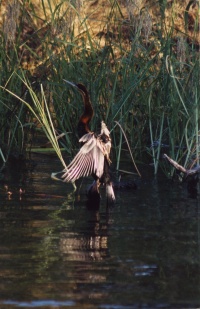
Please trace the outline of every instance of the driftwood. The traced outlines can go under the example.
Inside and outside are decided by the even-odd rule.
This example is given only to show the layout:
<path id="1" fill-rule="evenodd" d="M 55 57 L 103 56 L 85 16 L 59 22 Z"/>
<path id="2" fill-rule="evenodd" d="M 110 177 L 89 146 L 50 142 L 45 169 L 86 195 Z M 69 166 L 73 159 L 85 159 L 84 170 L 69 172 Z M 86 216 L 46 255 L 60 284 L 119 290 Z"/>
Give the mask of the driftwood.
<path id="1" fill-rule="evenodd" d="M 163 157 L 167 159 L 170 164 L 178 171 L 183 173 L 183 181 L 186 181 L 187 183 L 187 189 L 190 194 L 191 197 L 196 197 L 197 195 L 197 184 L 199 180 L 199 178 L 200 166 L 198 165 L 190 169 L 187 169 L 182 166 L 165 154 L 164 155 Z"/>
<path id="2" fill-rule="evenodd" d="M 175 161 L 165 154 L 164 153 L 164 158 L 165 158 L 169 161 L 171 165 L 175 167 L 178 171 L 183 172 L 185 174 L 185 178 L 189 176 L 189 175 L 193 175 L 198 174 L 200 170 L 200 166 L 198 165 L 194 168 L 189 169 L 185 169 L 184 167 L 180 165 Z"/>

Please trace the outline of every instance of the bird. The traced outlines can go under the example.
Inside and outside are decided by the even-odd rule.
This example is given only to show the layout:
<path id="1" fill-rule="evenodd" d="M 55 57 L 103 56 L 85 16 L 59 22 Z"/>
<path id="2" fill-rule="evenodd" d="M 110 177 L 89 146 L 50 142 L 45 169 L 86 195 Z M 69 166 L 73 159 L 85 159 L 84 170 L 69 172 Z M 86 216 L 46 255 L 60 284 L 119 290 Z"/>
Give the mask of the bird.
<path id="1" fill-rule="evenodd" d="M 86 177 L 91 175 L 94 179 L 94 182 L 89 186 L 87 194 L 89 199 L 95 198 L 99 199 L 100 195 L 99 189 L 101 184 L 106 186 L 106 196 L 109 203 L 115 203 L 115 196 L 112 183 L 110 171 L 110 167 L 111 161 L 110 159 L 111 143 L 110 133 L 104 121 L 101 121 L 101 129 L 99 134 L 91 131 L 89 127 L 89 124 L 94 115 L 94 112 L 88 91 L 84 85 L 80 83 L 76 84 L 66 80 L 63 80 L 67 83 L 78 89 L 82 96 L 84 105 L 84 110 L 78 122 L 77 129 L 79 137 L 79 141 L 81 144 L 81 148 L 67 167 L 63 171 L 63 175 L 61 176 L 64 182 L 74 182 L 81 177 Z"/>

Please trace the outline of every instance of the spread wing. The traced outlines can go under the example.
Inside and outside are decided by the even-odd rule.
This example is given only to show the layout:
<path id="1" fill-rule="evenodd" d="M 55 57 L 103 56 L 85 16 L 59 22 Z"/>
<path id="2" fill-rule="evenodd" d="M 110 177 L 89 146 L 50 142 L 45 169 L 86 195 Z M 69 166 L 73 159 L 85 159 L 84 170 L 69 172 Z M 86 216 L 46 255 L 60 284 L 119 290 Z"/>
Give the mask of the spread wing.
<path id="1" fill-rule="evenodd" d="M 64 173 L 62 177 L 64 182 L 68 182 L 72 181 L 73 182 L 81 177 L 88 176 L 92 174 L 95 174 L 99 179 L 103 174 L 104 164 L 105 148 L 103 144 L 99 138 L 95 137 L 93 133 L 88 133 L 83 136 L 80 140 L 80 142 L 84 142 L 85 143 L 69 165 L 68 164 L 67 170 L 62 171 L 64 172 Z"/>

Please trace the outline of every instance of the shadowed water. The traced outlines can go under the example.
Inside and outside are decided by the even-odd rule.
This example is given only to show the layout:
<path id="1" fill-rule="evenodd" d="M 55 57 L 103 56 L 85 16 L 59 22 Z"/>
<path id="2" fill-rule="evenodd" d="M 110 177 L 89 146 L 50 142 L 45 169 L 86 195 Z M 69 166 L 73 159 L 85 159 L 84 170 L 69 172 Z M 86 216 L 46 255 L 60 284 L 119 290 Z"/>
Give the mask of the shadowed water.
<path id="1" fill-rule="evenodd" d="M 116 192 L 117 204 L 107 213 L 106 209 L 106 202 L 103 196 L 99 211 L 87 209 L 85 192 L 86 184 L 79 182 L 79 190 L 75 198 L 70 193 L 72 185 L 50 180 L 50 172 L 59 170 L 60 166 L 58 161 L 53 157 L 35 155 L 31 167 L 21 174 L 16 166 L 7 171 L 6 178 L 1 184 L 0 199 L 0 308 L 68 308 L 107 309 L 152 308 L 198 308 L 200 304 L 200 257 L 199 196 L 195 199 L 189 198 L 186 188 L 170 182 L 164 177 L 154 178 L 153 173 L 145 174 L 137 190 L 124 190 Z M 26 194 L 19 194 L 20 185 L 26 190 Z M 5 183 L 12 195 L 6 194 L 4 187 Z"/>

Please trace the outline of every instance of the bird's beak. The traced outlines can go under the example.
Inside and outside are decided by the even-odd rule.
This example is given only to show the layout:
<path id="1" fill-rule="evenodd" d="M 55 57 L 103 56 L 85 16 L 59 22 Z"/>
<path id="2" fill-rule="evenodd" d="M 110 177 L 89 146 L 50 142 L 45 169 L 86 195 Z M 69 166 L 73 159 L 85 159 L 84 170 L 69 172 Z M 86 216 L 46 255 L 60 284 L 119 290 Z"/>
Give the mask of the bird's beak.
<path id="1" fill-rule="evenodd" d="M 62 80 L 74 87 L 78 87 L 77 86 L 76 84 L 64 79 Z"/>

